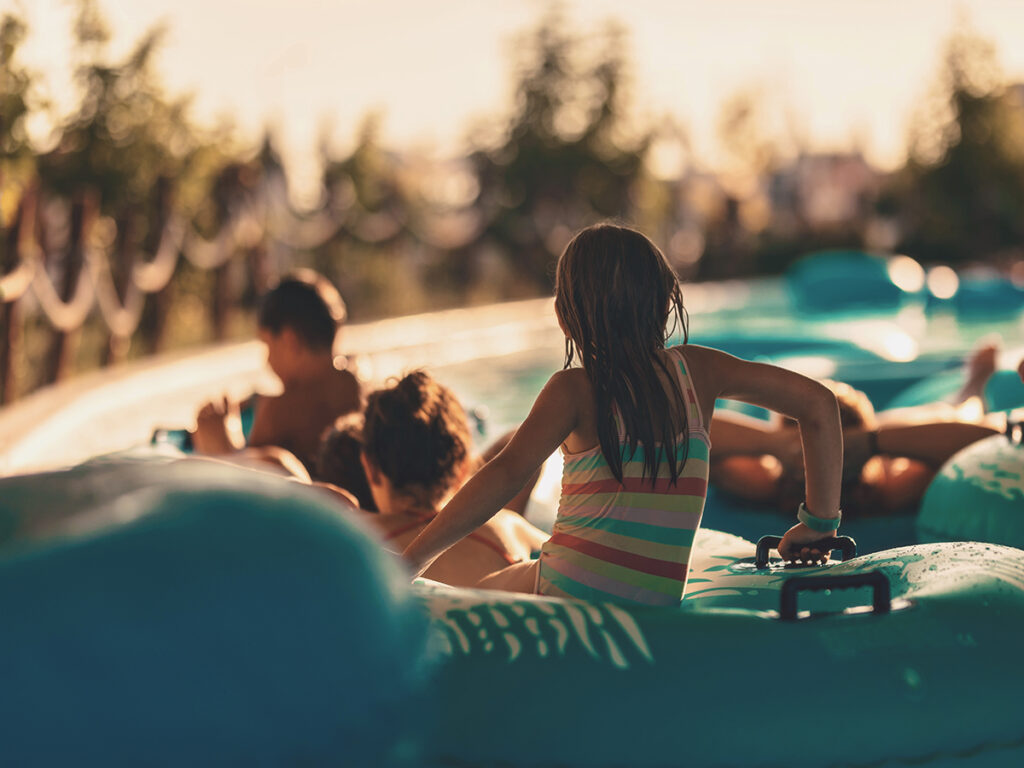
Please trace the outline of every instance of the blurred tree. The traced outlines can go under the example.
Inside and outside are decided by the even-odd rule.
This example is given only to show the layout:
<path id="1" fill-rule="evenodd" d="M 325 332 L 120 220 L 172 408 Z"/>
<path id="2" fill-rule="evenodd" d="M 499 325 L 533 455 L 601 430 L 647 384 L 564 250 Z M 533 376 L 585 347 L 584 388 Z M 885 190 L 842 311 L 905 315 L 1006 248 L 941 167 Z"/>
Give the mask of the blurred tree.
<path id="1" fill-rule="evenodd" d="M 355 207 L 368 215 L 402 208 L 402 196 L 398 176 L 398 159 L 383 148 L 379 140 L 381 117 L 377 114 L 370 114 L 364 118 L 358 131 L 356 145 L 348 156 L 340 159 L 327 159 L 325 163 L 324 182 L 329 204 L 346 209 Z"/>
<path id="2" fill-rule="evenodd" d="M 30 73 L 17 62 L 17 51 L 25 36 L 26 28 L 23 22 L 15 16 L 6 13 L 0 22 L 0 230 L 4 230 L 0 242 L 0 280 L 12 270 L 17 262 L 16 248 L 19 238 L 18 228 L 25 194 L 20 184 L 11 183 L 11 177 L 27 176 L 26 168 L 34 162 L 24 124 L 29 111 Z M 22 317 L 14 296 L 5 296 L 0 289 L 0 404 L 8 402 L 16 396 L 15 361 L 21 355 Z M 19 286 L 18 290 L 25 291 L 25 286 Z"/>
<path id="3" fill-rule="evenodd" d="M 17 17 L 7 13 L 0 22 L 0 189 L 3 185 L 3 178 L 13 165 L 30 158 L 32 154 L 25 125 L 30 106 L 31 73 L 17 62 L 17 52 L 26 34 L 26 25 Z"/>
<path id="4" fill-rule="evenodd" d="M 190 154 L 196 151 L 200 142 L 187 115 L 188 98 L 170 99 L 166 97 L 154 71 L 154 55 L 165 31 L 158 27 L 147 32 L 124 61 L 113 65 L 107 62 L 105 51 L 108 34 L 94 0 L 78 0 L 75 33 L 76 56 L 79 60 L 76 74 L 81 96 L 77 110 L 62 127 L 60 140 L 55 149 L 39 157 L 40 177 L 48 190 L 69 198 L 85 186 L 96 191 L 104 213 L 116 214 L 147 199 L 161 177 L 180 178 Z"/>
<path id="5" fill-rule="evenodd" d="M 553 261 L 574 229 L 602 218 L 631 218 L 632 188 L 644 168 L 644 156 L 651 141 L 650 131 L 630 137 L 624 108 L 625 50 L 623 28 L 610 23 L 599 41 L 569 32 L 562 14 L 556 9 L 549 11 L 538 27 L 518 40 L 515 49 L 520 57 L 515 107 L 498 146 L 478 147 L 472 155 L 480 190 L 478 202 L 489 222 L 480 241 L 496 245 L 510 259 L 516 273 L 536 289 L 545 292 L 550 289 Z M 586 54 L 597 42 L 597 49 L 588 61 Z"/>
<path id="6" fill-rule="evenodd" d="M 201 226 L 210 202 L 209 187 L 215 174 L 227 161 L 233 150 L 224 131 L 209 138 L 197 129 L 189 118 L 189 97 L 167 97 L 155 71 L 155 55 L 165 31 L 160 26 L 148 30 L 123 61 L 111 63 L 107 54 L 108 29 L 95 0 L 76 0 L 73 30 L 75 75 L 79 91 L 79 104 L 60 126 L 56 148 L 36 157 L 39 182 L 43 198 L 95 202 L 98 220 L 113 223 L 109 255 L 111 278 L 121 301 L 127 301 L 132 272 L 140 252 L 154 253 L 173 207 L 186 220 L 196 217 Z M 167 296 L 151 297 L 140 320 L 143 346 L 159 349 L 169 303 Z M 64 301 L 71 297 L 81 269 L 81 247 L 74 247 L 65 263 L 50 264 L 50 270 L 60 277 L 59 292 Z M 126 355 L 132 333 L 121 327 L 111 337 L 101 359 L 110 363 Z M 207 211 L 204 220 L 217 219 L 217 211 Z M 75 238 L 88 237 L 88 232 L 72 234 Z M 70 356 L 66 350 L 53 358 Z"/>
<path id="7" fill-rule="evenodd" d="M 764 194 L 762 187 L 779 163 L 780 151 L 778 144 L 768 131 L 762 95 L 757 88 L 749 87 L 736 92 L 722 104 L 717 123 L 718 140 L 726 154 L 727 163 L 723 179 L 723 199 L 718 215 L 706 221 L 704 252 L 698 264 L 696 278 L 705 280 L 726 279 L 755 272 L 755 236 L 745 225 L 741 213 L 745 204 Z"/>
<path id="8" fill-rule="evenodd" d="M 1006 88 L 992 44 L 967 28 L 956 33 L 947 44 L 938 94 L 914 126 L 908 162 L 887 187 L 880 202 L 881 213 L 897 213 L 904 231 L 899 248 L 925 260 L 958 263 L 987 259 L 1004 250 L 1024 245 L 1024 111 L 1020 88 Z"/>
<path id="9" fill-rule="evenodd" d="M 332 213 L 340 223 L 334 234 L 313 256 L 313 266 L 333 280 L 346 297 L 352 317 L 375 316 L 383 306 L 395 303 L 394 293 L 403 265 L 398 263 L 412 244 L 406 224 L 414 203 L 402 179 L 402 160 L 382 146 L 379 138 L 381 116 L 372 112 L 364 118 L 358 130 L 355 147 L 344 157 L 333 157 L 326 148 L 322 150 L 324 166 L 323 176 L 324 208 Z"/>
<path id="10" fill-rule="evenodd" d="M 718 117 L 717 130 L 719 140 L 730 159 L 733 171 L 757 177 L 767 174 L 778 164 L 781 151 L 776 140 L 769 133 L 766 123 L 765 107 L 759 91 L 752 87 L 737 91 L 723 103 Z"/>

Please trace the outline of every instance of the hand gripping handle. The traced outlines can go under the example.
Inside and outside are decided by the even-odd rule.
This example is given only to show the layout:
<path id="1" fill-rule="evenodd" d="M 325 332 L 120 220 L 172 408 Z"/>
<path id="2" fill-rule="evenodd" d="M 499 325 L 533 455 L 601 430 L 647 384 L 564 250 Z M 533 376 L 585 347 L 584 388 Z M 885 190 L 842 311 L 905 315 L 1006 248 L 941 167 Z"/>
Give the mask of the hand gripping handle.
<path id="1" fill-rule="evenodd" d="M 843 561 L 856 557 L 857 552 L 855 540 L 848 536 L 826 537 L 805 546 L 824 551 L 841 550 Z M 767 567 L 769 560 L 769 551 L 778 547 L 782 540 L 780 536 L 763 536 L 757 541 L 755 559 L 755 567 L 759 569 Z"/>

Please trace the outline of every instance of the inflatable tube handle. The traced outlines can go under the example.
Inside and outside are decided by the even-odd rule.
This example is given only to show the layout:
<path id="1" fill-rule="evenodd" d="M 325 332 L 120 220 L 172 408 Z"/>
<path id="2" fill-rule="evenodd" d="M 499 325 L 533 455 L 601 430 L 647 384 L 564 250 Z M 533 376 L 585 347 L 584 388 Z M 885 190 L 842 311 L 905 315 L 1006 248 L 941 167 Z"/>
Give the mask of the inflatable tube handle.
<path id="1" fill-rule="evenodd" d="M 872 604 L 873 614 L 885 614 L 891 611 L 891 595 L 890 584 L 886 576 L 879 569 L 862 573 L 829 576 L 795 577 L 788 579 L 783 583 L 780 595 L 780 619 L 788 621 L 795 620 L 797 616 L 797 596 L 800 591 L 817 591 L 835 589 L 845 589 L 871 586 L 873 591 Z"/>
<path id="2" fill-rule="evenodd" d="M 809 546 L 823 550 L 827 548 L 830 552 L 834 550 L 841 550 L 843 562 L 856 557 L 857 551 L 855 540 L 848 536 L 827 537 L 817 541 Z M 769 552 L 773 549 L 777 549 L 783 538 L 778 536 L 763 536 L 757 541 L 755 557 L 755 567 L 759 569 L 767 567 L 769 560 Z"/>
<path id="3" fill-rule="evenodd" d="M 1024 446 L 1024 421 L 1013 422 L 1008 420 L 1005 433 L 1010 443 L 1017 446 Z"/>
<path id="4" fill-rule="evenodd" d="M 190 452 L 194 450 L 192 434 L 189 430 L 182 429 L 155 428 L 151 436 L 150 444 L 154 445 L 163 444 L 169 444 L 174 446 L 185 452 Z"/>

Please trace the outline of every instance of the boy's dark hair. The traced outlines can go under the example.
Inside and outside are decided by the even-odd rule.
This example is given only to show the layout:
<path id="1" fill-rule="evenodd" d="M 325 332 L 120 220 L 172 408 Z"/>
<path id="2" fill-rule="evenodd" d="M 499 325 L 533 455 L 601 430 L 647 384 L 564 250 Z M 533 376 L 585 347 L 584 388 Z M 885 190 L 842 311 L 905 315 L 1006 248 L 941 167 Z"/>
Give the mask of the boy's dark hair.
<path id="1" fill-rule="evenodd" d="M 373 512 L 377 510 L 360 458 L 363 445 L 362 433 L 364 417 L 359 412 L 338 418 L 321 442 L 316 464 L 316 474 L 315 479 L 335 485 L 352 493 L 358 501 L 361 509 Z"/>
<path id="2" fill-rule="evenodd" d="M 345 304 L 337 290 L 326 278 L 312 270 L 298 269 L 284 276 L 277 285 L 263 297 L 258 314 L 258 326 L 278 335 L 284 328 L 290 328 L 308 348 L 318 351 L 332 351 L 337 328 L 345 321 L 347 314 Z"/>
<path id="3" fill-rule="evenodd" d="M 422 371 L 417 371 L 407 375 L 393 387 L 370 393 L 367 402 L 363 432 L 363 451 L 389 480 L 396 491 L 407 495 L 424 504 L 438 504 L 463 476 L 470 460 L 471 437 L 465 413 L 455 394 Z"/>

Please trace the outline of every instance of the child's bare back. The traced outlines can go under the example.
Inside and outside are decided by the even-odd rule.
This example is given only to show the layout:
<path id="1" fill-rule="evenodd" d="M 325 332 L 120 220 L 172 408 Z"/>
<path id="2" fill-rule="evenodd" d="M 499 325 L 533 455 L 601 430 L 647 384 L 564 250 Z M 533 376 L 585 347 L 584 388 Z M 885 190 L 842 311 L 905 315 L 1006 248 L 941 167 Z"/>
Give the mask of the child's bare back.
<path id="1" fill-rule="evenodd" d="M 290 384 L 281 395 L 271 397 L 263 396 L 257 399 L 253 427 L 248 439 L 248 445 L 252 447 L 275 445 L 289 450 L 309 469 L 314 468 L 321 437 L 338 417 L 362 408 L 360 381 L 347 369 L 331 369 L 316 377 Z"/>
<path id="2" fill-rule="evenodd" d="M 242 449 L 275 447 L 291 453 L 310 471 L 314 471 L 320 439 L 339 416 L 362 409 L 361 385 L 352 370 L 337 366 L 334 347 L 338 330 L 346 315 L 344 303 L 335 288 L 323 277 L 308 270 L 298 270 L 285 278 L 264 297 L 259 315 L 259 336 L 266 346 L 268 365 L 283 383 L 282 395 L 257 397 L 252 430 L 247 438 L 241 434 L 238 405 L 227 401 L 206 403 L 198 414 L 194 442 L 198 452 L 217 455 L 237 454 Z"/>

